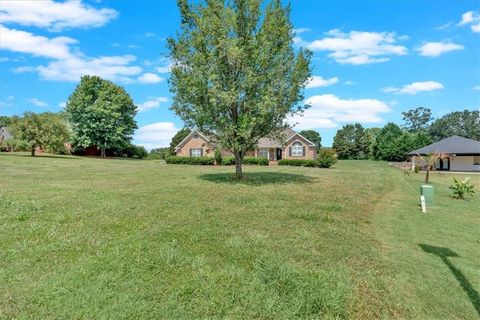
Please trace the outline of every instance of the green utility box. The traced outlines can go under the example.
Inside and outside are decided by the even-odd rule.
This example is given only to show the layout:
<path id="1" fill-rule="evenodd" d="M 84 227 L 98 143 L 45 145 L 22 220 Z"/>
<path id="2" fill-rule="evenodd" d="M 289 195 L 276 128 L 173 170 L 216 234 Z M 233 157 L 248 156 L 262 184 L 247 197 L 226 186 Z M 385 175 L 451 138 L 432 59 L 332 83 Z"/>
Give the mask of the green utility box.
<path id="1" fill-rule="evenodd" d="M 421 196 L 422 194 L 425 198 L 425 201 L 426 207 L 433 207 L 434 205 L 434 190 L 433 186 L 429 185 L 422 185 L 420 188 Z"/>

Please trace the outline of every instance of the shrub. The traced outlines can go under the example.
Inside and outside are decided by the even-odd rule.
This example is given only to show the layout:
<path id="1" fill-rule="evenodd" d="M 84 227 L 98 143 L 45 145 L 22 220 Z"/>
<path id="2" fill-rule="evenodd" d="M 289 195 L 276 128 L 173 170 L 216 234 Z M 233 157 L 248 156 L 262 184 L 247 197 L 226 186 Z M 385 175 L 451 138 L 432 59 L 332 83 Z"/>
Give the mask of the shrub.
<path id="1" fill-rule="evenodd" d="M 337 161 L 337 157 L 335 151 L 331 149 L 321 149 L 318 155 L 318 159 L 317 160 L 319 164 L 320 167 L 325 168 L 329 168 L 334 165 Z"/>
<path id="2" fill-rule="evenodd" d="M 278 162 L 278 165 L 287 166 L 295 166 L 312 167 L 316 167 L 320 166 L 320 163 L 316 160 L 295 159 L 294 159 L 283 159 Z"/>
<path id="3" fill-rule="evenodd" d="M 256 165 L 267 166 L 269 165 L 269 161 L 267 158 L 261 157 L 245 157 L 243 160 L 243 164 L 250 165 Z"/>
<path id="4" fill-rule="evenodd" d="M 420 167 L 417 163 L 414 167 L 414 171 L 415 173 L 419 173 L 420 169 Z"/>
<path id="5" fill-rule="evenodd" d="M 149 154 L 147 158 L 149 160 L 160 160 L 158 159 L 164 160 L 165 158 L 166 157 L 170 155 L 169 150 L 169 148 L 165 148 L 167 147 L 163 148 L 160 148 L 152 149 Z"/>
<path id="6" fill-rule="evenodd" d="M 453 178 L 454 182 L 455 183 L 449 186 L 449 187 L 452 191 L 453 189 L 454 197 L 454 198 L 461 199 L 465 199 L 465 196 L 472 196 L 475 194 L 474 185 L 471 185 L 470 182 L 471 179 L 468 177 L 463 180 L 464 181 L 459 181 L 455 178 Z"/>
<path id="7" fill-rule="evenodd" d="M 216 164 L 218 165 L 222 164 L 222 157 L 221 150 L 219 149 L 215 149 L 214 156 Z"/>
<path id="8" fill-rule="evenodd" d="M 215 163 L 215 159 L 211 157 L 194 157 L 174 156 L 170 156 L 165 158 L 166 163 L 169 164 L 178 164 L 199 165 L 212 165 Z"/>
<path id="9" fill-rule="evenodd" d="M 221 164 L 224 165 L 234 165 L 235 163 L 235 158 L 233 157 L 224 157 L 222 160 Z"/>

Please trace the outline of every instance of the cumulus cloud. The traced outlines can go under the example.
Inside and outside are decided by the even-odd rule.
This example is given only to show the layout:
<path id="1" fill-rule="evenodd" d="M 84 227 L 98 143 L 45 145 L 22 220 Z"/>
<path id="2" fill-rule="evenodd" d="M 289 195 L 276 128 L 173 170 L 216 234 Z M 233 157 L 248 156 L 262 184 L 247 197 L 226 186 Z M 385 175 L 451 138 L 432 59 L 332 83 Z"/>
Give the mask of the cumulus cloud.
<path id="1" fill-rule="evenodd" d="M 474 86 L 473 89 L 474 90 L 480 90 L 480 85 L 476 85 L 478 86 Z"/>
<path id="2" fill-rule="evenodd" d="M 342 99 L 332 94 L 325 94 L 323 95 L 316 95 L 309 98 L 306 101 L 311 107 L 304 112 L 303 116 L 294 116 L 289 119 L 289 124 L 296 124 L 296 128 L 301 129 L 323 128 L 323 129 L 336 127 L 338 123 L 357 122 L 366 124 L 373 123 L 381 123 L 383 120 L 379 114 L 390 112 L 390 108 L 387 103 L 376 99 Z"/>
<path id="3" fill-rule="evenodd" d="M 309 43 L 305 46 L 313 51 L 325 51 L 330 52 L 327 56 L 342 64 L 347 64 L 360 65 L 364 64 L 384 62 L 389 60 L 389 56 L 396 55 L 403 55 L 407 54 L 407 50 L 404 46 L 396 44 L 398 40 L 404 39 L 401 37 L 397 37 L 395 33 L 389 32 L 374 32 L 352 31 L 346 33 L 337 29 L 326 32 L 327 37 Z M 297 38 L 297 44 L 301 41 Z"/>
<path id="4" fill-rule="evenodd" d="M 175 125 L 173 122 L 158 122 L 140 127 L 136 132 L 134 136 L 134 139 L 137 144 L 142 145 L 149 149 L 168 146 L 172 138 L 176 133 L 179 129 Z"/>
<path id="5" fill-rule="evenodd" d="M 85 4 L 80 0 L 72 0 L 61 2 L 57 2 L 50 0 L 23 0 L 21 1 L 3 1 L 0 10 L 0 14 L 2 17 L 2 23 L 13 23 L 25 26 L 33 26 L 42 28 L 46 28 L 51 31 L 59 31 L 66 28 L 85 27 L 97 27 L 105 25 L 110 20 L 115 18 L 118 14 L 115 10 L 108 8 L 97 9 Z"/>
<path id="6" fill-rule="evenodd" d="M 153 84 L 158 83 L 164 80 L 164 79 L 160 77 L 156 74 L 152 73 L 146 73 L 142 75 L 137 79 L 139 83 L 146 84 Z"/>
<path id="7" fill-rule="evenodd" d="M 58 106 L 60 107 L 58 108 L 64 109 L 66 106 L 66 102 L 60 102 Z"/>
<path id="8" fill-rule="evenodd" d="M 314 88 L 323 87 L 335 84 L 339 82 L 339 80 L 337 77 L 333 77 L 328 79 L 326 79 L 320 76 L 312 76 L 309 82 L 306 87 L 307 88 Z"/>
<path id="9" fill-rule="evenodd" d="M 169 101 L 168 98 L 164 97 L 149 97 L 148 99 L 141 104 L 138 105 L 138 111 L 141 112 L 142 112 L 159 107 L 161 103 L 167 102 Z"/>
<path id="10" fill-rule="evenodd" d="M 472 31 L 475 32 L 480 32 L 480 13 L 477 13 L 473 11 L 468 11 L 462 15 L 461 21 L 457 24 L 460 26 L 467 25 L 469 25 Z"/>
<path id="11" fill-rule="evenodd" d="M 27 101 L 32 104 L 38 107 L 47 107 L 48 105 L 47 103 L 37 98 L 30 98 L 32 99 L 28 99 Z"/>
<path id="12" fill-rule="evenodd" d="M 420 53 L 422 56 L 435 57 L 440 56 L 441 54 L 453 51 L 459 50 L 463 50 L 464 46 L 450 42 L 444 41 L 442 42 L 429 42 L 422 45 L 421 47 L 417 49 Z"/>
<path id="13" fill-rule="evenodd" d="M 443 84 L 435 81 L 427 81 L 423 82 L 413 82 L 404 86 L 400 88 L 392 87 L 388 87 L 383 89 L 384 92 L 398 94 L 406 94 L 415 95 L 421 92 L 427 92 L 444 89 Z"/>

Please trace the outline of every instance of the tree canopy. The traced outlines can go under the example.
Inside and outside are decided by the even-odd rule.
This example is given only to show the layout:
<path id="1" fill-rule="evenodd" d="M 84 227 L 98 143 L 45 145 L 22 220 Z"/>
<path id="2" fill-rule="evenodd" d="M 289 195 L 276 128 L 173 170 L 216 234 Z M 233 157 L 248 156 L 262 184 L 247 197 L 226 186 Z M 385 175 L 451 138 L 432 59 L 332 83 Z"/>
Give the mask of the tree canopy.
<path id="1" fill-rule="evenodd" d="M 190 134 L 191 130 L 191 129 L 184 127 L 177 132 L 172 139 L 169 146 L 169 154 L 171 155 L 175 155 L 175 149 L 178 144 Z"/>
<path id="2" fill-rule="evenodd" d="M 451 136 L 456 135 L 475 140 L 480 141 L 480 112 L 477 110 L 473 111 L 467 110 L 459 111 L 447 114 L 433 122 L 428 129 L 428 131 L 434 141 L 438 141 Z"/>
<path id="3" fill-rule="evenodd" d="M 0 127 L 7 127 L 11 125 L 12 121 L 12 117 L 4 116 L 0 116 Z"/>
<path id="4" fill-rule="evenodd" d="M 105 149 L 110 148 L 116 148 L 127 145 L 131 141 L 131 137 L 137 127 L 134 117 L 136 115 L 137 109 L 129 95 L 122 87 L 118 86 L 111 82 L 96 76 L 84 76 L 79 84 L 73 93 L 69 98 L 65 110 L 69 121 L 72 127 L 73 135 L 72 140 L 74 145 L 83 147 L 96 146 L 101 149 L 101 156 L 105 158 Z"/>
<path id="5" fill-rule="evenodd" d="M 317 148 L 320 149 L 322 145 L 321 144 L 321 137 L 320 135 L 317 131 L 313 130 L 304 130 L 300 132 L 300 134 L 316 145 Z"/>
<path id="6" fill-rule="evenodd" d="M 349 124 L 345 125 L 337 131 L 333 141 L 333 147 L 337 153 L 338 157 L 341 159 L 367 159 L 370 153 L 369 150 L 369 137 L 366 131 L 360 123 L 356 123 L 354 124 Z"/>
<path id="7" fill-rule="evenodd" d="M 402 112 L 404 124 L 403 127 L 407 130 L 411 132 L 415 132 L 427 129 L 429 124 L 433 119 L 430 108 L 421 107 L 417 107 L 419 108 L 412 109 L 405 112 Z"/>
<path id="8" fill-rule="evenodd" d="M 169 83 L 174 96 L 171 108 L 185 123 L 188 127 L 197 128 L 214 139 L 223 147 L 234 153 L 235 157 L 237 179 L 242 177 L 241 163 L 246 151 L 254 149 L 261 137 L 278 135 L 286 125 L 286 117 L 294 113 L 301 113 L 306 107 L 303 103 L 303 90 L 311 76 L 310 66 L 311 52 L 303 49 L 295 50 L 293 46 L 294 33 L 290 18 L 290 6 L 282 6 L 281 0 L 273 0 L 265 6 L 262 0 L 227 1 L 223 0 L 199 1 L 178 0 L 181 18 L 180 30 L 175 37 L 168 40 L 168 45 L 173 66 Z"/>

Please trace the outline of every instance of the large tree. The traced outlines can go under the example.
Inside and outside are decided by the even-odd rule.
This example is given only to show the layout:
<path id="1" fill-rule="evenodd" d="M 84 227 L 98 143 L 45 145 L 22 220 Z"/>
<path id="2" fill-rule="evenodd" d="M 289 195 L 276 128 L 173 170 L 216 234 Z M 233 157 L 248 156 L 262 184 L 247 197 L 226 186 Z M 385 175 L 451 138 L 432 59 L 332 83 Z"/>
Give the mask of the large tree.
<path id="1" fill-rule="evenodd" d="M 319 151 L 321 147 L 321 137 L 319 133 L 317 131 L 313 130 L 304 130 L 300 132 L 301 135 L 306 138 L 310 141 L 315 144 Z"/>
<path id="2" fill-rule="evenodd" d="M 306 106 L 302 105 L 303 91 L 311 75 L 310 66 L 311 52 L 303 49 L 296 51 L 293 46 L 294 33 L 290 19 L 290 6 L 283 6 L 280 0 L 274 0 L 267 4 L 260 0 L 221 0 L 199 1 L 178 0 L 181 17 L 181 27 L 175 38 L 170 38 L 168 42 L 173 66 L 169 83 L 174 97 L 171 108 L 188 126 L 197 128 L 215 139 L 222 147 L 232 151 L 235 157 L 237 179 L 242 177 L 242 161 L 246 151 L 254 149 L 259 139 L 265 136 L 278 136 L 286 126 L 286 116 L 302 112 Z"/>
<path id="3" fill-rule="evenodd" d="M 171 155 L 175 155 L 175 150 L 176 146 L 190 134 L 191 130 L 191 129 L 184 127 L 177 132 L 172 139 L 169 146 L 169 154 Z"/>
<path id="4" fill-rule="evenodd" d="M 0 127 L 7 127 L 11 125 L 12 121 L 12 117 L 4 116 L 0 116 Z"/>
<path id="5" fill-rule="evenodd" d="M 333 147 L 337 154 L 340 159 L 367 159 L 370 153 L 369 150 L 369 138 L 366 131 L 361 124 L 357 123 L 353 124 L 348 124 L 339 129 L 336 134 L 333 141 Z"/>
<path id="6" fill-rule="evenodd" d="M 421 130 L 425 130 L 433 119 L 430 108 L 421 107 L 417 107 L 417 108 L 409 110 L 405 112 L 402 112 L 404 124 L 403 127 L 407 130 L 411 132 L 417 132 Z"/>
<path id="7" fill-rule="evenodd" d="M 69 98 L 65 110 L 73 132 L 73 142 L 74 146 L 80 146 L 85 148 L 91 146 L 97 146 L 101 151 L 101 157 L 105 157 L 105 150 L 109 148 L 117 148 L 126 145 L 131 141 L 131 137 L 137 127 L 134 117 L 136 115 L 137 109 L 129 95 L 122 87 L 118 86 L 111 82 L 96 76 L 84 76 L 79 84 L 73 93 Z"/>
<path id="8" fill-rule="evenodd" d="M 465 110 L 450 113 L 443 116 L 432 123 L 428 130 L 434 141 L 437 141 L 453 135 L 456 135 L 480 141 L 480 112 L 477 110 Z"/>
<path id="9" fill-rule="evenodd" d="M 12 129 L 15 140 L 21 141 L 29 147 L 31 151 L 31 156 L 35 156 L 36 148 L 40 147 L 48 151 L 55 153 L 64 150 L 65 144 L 68 140 L 69 136 L 69 131 L 65 122 L 63 115 L 49 112 L 38 114 L 30 112 L 26 112 L 22 117 L 14 117 L 12 120 Z"/>

